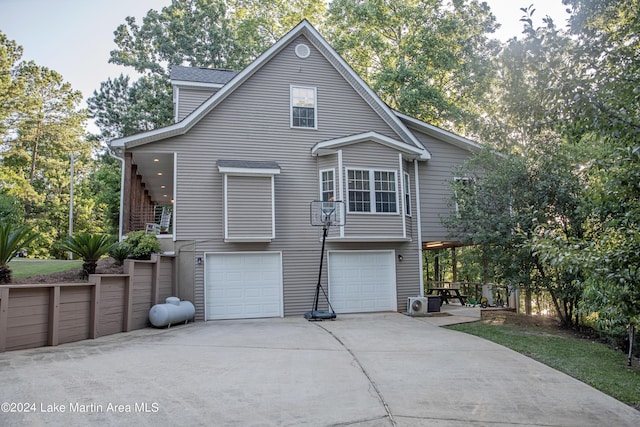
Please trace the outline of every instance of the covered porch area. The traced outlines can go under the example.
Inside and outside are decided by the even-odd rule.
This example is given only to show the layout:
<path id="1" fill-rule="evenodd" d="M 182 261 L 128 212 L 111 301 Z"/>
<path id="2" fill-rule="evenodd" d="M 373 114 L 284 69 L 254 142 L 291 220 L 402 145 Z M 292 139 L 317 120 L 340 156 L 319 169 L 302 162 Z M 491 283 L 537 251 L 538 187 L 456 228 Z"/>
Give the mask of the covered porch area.
<path id="1" fill-rule="evenodd" d="M 451 300 L 462 305 L 469 304 L 480 304 L 482 297 L 486 298 L 488 306 L 498 306 L 518 309 L 518 300 L 517 289 L 514 293 L 501 284 L 491 283 L 486 262 L 477 252 L 482 249 L 478 247 L 465 245 L 459 241 L 429 241 L 423 243 L 423 256 L 425 295 L 432 294 L 444 295 L 443 302 Z"/>
<path id="2" fill-rule="evenodd" d="M 122 219 L 121 226 L 123 235 L 133 231 L 144 231 L 162 236 L 172 236 L 174 231 L 175 172 L 175 153 L 170 153 L 124 152 L 121 210 Z"/>

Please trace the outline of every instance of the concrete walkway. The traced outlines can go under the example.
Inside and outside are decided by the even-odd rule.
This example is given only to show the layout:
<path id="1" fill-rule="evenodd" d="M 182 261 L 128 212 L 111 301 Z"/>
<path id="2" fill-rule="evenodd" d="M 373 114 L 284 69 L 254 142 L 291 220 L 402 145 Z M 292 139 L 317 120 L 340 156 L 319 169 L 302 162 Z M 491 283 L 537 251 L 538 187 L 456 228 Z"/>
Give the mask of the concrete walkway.
<path id="1" fill-rule="evenodd" d="M 519 354 L 485 340 L 439 327 L 442 322 L 474 319 L 476 311 L 457 311 L 454 316 L 414 318 L 395 313 L 340 315 L 336 321 L 310 322 L 300 318 L 218 321 L 177 326 L 167 330 L 147 329 L 83 342 L 0 354 L 0 402 L 5 402 L 0 413 L 0 426 L 84 426 L 88 425 L 157 426 L 479 426 L 507 425 L 528 426 L 640 426 L 640 413 L 582 383 Z"/>

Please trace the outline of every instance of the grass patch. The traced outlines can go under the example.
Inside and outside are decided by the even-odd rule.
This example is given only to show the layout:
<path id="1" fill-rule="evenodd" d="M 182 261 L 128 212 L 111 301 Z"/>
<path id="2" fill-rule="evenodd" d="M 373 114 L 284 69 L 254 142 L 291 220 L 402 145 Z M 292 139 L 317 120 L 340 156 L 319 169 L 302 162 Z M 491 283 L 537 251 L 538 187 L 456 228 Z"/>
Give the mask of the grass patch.
<path id="1" fill-rule="evenodd" d="M 465 324 L 453 325 L 448 328 L 481 337 L 507 347 L 567 374 L 635 408 L 640 410 L 640 368 L 627 366 L 627 356 L 621 352 L 614 350 L 601 343 L 572 336 L 569 332 L 548 328 L 502 324 L 491 324 L 483 322 L 476 322 Z"/>
<path id="2" fill-rule="evenodd" d="M 75 269 L 82 268 L 83 260 L 50 260 L 20 259 L 13 259 L 9 264 L 9 266 L 12 270 L 12 276 L 15 278 L 25 278 L 38 275 L 43 275 L 66 271 Z"/>

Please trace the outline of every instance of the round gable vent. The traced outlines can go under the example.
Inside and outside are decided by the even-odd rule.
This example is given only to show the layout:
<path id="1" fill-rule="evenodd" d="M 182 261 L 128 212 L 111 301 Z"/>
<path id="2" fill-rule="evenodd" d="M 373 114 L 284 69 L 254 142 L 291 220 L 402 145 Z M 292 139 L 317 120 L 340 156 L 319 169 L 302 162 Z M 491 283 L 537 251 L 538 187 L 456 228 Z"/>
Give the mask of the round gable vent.
<path id="1" fill-rule="evenodd" d="M 303 59 L 309 57 L 310 53 L 310 48 L 305 44 L 298 44 L 295 48 L 295 52 L 298 57 Z"/>

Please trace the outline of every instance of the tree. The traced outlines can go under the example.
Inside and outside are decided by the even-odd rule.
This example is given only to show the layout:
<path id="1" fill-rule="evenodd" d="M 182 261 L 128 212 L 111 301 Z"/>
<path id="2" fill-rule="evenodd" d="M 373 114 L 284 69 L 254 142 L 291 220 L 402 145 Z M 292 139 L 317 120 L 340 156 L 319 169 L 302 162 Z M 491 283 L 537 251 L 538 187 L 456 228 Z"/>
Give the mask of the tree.
<path id="1" fill-rule="evenodd" d="M 576 156 L 569 148 L 559 142 L 553 134 L 543 140 L 539 139 L 535 146 L 529 146 L 527 156 L 498 156 L 490 152 L 484 153 L 468 162 L 458 175 L 470 178 L 471 185 L 460 181 L 455 183 L 454 194 L 457 212 L 444 220 L 454 235 L 461 237 L 465 243 L 479 245 L 483 248 L 482 256 L 489 260 L 490 276 L 496 281 L 534 293 L 542 290 L 549 293 L 557 313 L 566 327 L 577 323 L 576 316 L 581 293 L 584 273 L 581 269 L 568 269 L 548 258 L 534 246 L 540 233 L 560 237 L 572 244 L 583 237 L 586 219 L 582 207 L 584 182 L 574 163 Z"/>
<path id="2" fill-rule="evenodd" d="M 120 75 L 119 77 L 102 82 L 99 91 L 94 91 L 93 96 L 88 99 L 89 113 L 101 131 L 99 138 L 105 140 L 109 140 L 122 137 L 168 125 L 173 122 L 173 104 L 169 79 L 163 76 L 153 75 L 143 76 L 131 85 L 129 76 Z"/>
<path id="3" fill-rule="evenodd" d="M 496 57 L 497 69 L 496 78 L 490 88 L 489 97 L 492 101 L 483 106 L 484 112 L 479 131 L 482 140 L 491 143 L 498 149 L 504 152 L 525 154 L 527 148 L 541 133 L 562 135 L 565 127 L 571 123 L 562 107 L 565 98 L 566 82 L 575 74 L 570 66 L 570 52 L 573 42 L 569 36 L 558 30 L 552 19 L 548 17 L 544 18 L 542 27 L 533 28 L 534 7 L 522 8 L 523 38 L 511 38 Z"/>
<path id="4" fill-rule="evenodd" d="M 640 260 L 639 254 L 640 230 L 640 119 L 640 43 L 637 30 L 640 26 L 640 2 L 636 0 L 565 0 L 574 10 L 571 20 L 571 31 L 577 41 L 571 52 L 570 67 L 574 70 L 573 79 L 566 81 L 564 110 L 571 115 L 573 127 L 569 129 L 579 143 L 602 144 L 604 154 L 590 162 L 591 186 L 588 200 L 593 209 L 591 218 L 594 232 L 584 244 L 589 250 L 572 252 L 570 258 L 589 266 L 590 272 L 584 306 L 586 312 L 596 312 L 599 320 L 598 325 L 609 331 L 626 324 L 632 343 L 634 330 L 640 315 Z"/>
<path id="5" fill-rule="evenodd" d="M 487 37 L 498 26 L 487 5 L 474 0 L 457 0 L 446 3 L 440 0 L 416 0 L 394 1 L 375 0 L 364 2 L 352 0 L 334 0 L 330 5 L 327 25 L 331 28 L 330 38 L 334 47 L 388 105 L 405 113 L 437 125 L 464 129 L 478 118 L 483 100 L 495 71 L 491 60 L 499 46 L 498 41 L 492 41 Z"/>
<path id="6" fill-rule="evenodd" d="M 85 275 L 95 274 L 98 260 L 103 256 L 109 253 L 114 243 L 112 238 L 108 235 L 102 234 L 79 233 L 73 236 L 70 236 L 60 242 L 59 247 L 62 250 L 69 251 L 83 259 L 83 270 Z"/>
<path id="7" fill-rule="evenodd" d="M 11 127 L 9 121 L 12 117 L 13 113 L 20 98 L 20 94 L 23 90 L 22 85 L 22 81 L 16 73 L 17 66 L 22 56 L 23 50 L 16 42 L 7 38 L 5 34 L 0 31 L 0 138 L 4 139 L 7 131 Z"/>
<path id="8" fill-rule="evenodd" d="M 11 275 L 12 272 L 8 264 L 14 257 L 18 251 L 28 245 L 37 238 L 37 234 L 25 226 L 14 228 L 11 223 L 4 222 L 0 222 L 0 284 L 6 283 L 10 283 L 12 278 Z"/>

